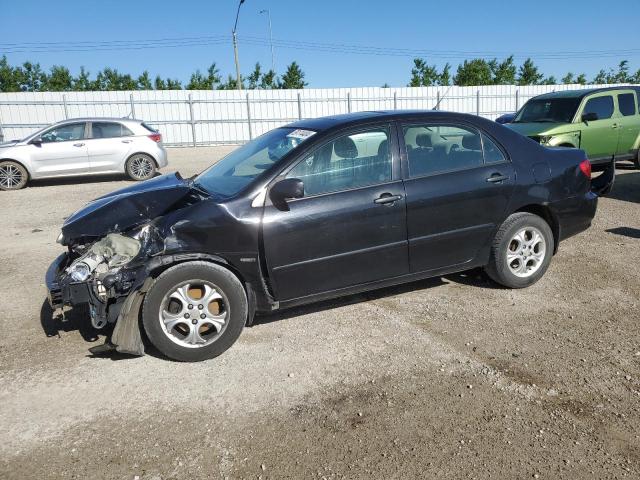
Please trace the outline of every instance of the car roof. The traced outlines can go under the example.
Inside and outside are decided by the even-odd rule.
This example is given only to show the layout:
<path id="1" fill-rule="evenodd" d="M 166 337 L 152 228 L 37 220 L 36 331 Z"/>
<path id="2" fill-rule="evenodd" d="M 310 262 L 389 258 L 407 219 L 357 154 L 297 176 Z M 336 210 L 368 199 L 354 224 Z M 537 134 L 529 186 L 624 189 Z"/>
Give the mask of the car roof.
<path id="1" fill-rule="evenodd" d="M 74 122 L 91 122 L 110 121 L 124 123 L 142 123 L 143 120 L 119 117 L 79 117 L 75 118 L 71 118 L 60 121 L 55 124 L 60 124 Z"/>
<path id="2" fill-rule="evenodd" d="M 581 99 L 590 94 L 609 91 L 620 90 L 627 90 L 632 89 L 640 92 L 640 87 L 628 86 L 620 86 L 618 87 L 606 87 L 587 89 L 566 90 L 562 91 L 551 92 L 539 95 L 533 98 L 538 99 L 567 98 L 572 98 Z"/>
<path id="3" fill-rule="evenodd" d="M 422 119 L 432 117 L 435 119 L 460 119 L 466 117 L 478 118 L 476 116 L 462 113 L 442 111 L 438 110 L 392 110 L 388 111 L 367 111 L 329 116 L 317 118 L 300 120 L 284 126 L 290 128 L 302 128 L 317 131 L 322 131 L 334 128 L 378 121 L 390 121 L 395 120 L 410 119 L 418 117 Z"/>

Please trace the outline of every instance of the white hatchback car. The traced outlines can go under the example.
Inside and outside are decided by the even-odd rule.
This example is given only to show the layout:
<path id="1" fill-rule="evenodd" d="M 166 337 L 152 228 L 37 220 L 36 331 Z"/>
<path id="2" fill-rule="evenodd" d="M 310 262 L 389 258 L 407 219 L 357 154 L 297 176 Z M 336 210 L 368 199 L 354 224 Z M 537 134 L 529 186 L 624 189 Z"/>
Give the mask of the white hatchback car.
<path id="1" fill-rule="evenodd" d="M 77 176 L 90 174 L 125 173 L 133 180 L 142 181 L 153 177 L 157 169 L 167 166 L 167 153 L 162 144 L 161 134 L 140 120 L 116 118 L 84 118 L 67 120 L 52 125 L 32 134 L 21 140 L 0 144 L 0 190 L 16 190 L 24 187 L 30 179 Z"/>

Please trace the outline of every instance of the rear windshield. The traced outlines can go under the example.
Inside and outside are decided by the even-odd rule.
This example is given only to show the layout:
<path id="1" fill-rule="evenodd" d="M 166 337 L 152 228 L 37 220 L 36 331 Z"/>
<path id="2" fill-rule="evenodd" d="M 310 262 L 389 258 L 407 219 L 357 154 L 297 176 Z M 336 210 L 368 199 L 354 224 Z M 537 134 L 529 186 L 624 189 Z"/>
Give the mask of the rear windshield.
<path id="1" fill-rule="evenodd" d="M 579 98 L 534 99 L 527 102 L 517 115 L 513 123 L 545 122 L 562 123 L 568 123 L 572 121 L 575 115 L 578 106 L 580 102 Z"/>

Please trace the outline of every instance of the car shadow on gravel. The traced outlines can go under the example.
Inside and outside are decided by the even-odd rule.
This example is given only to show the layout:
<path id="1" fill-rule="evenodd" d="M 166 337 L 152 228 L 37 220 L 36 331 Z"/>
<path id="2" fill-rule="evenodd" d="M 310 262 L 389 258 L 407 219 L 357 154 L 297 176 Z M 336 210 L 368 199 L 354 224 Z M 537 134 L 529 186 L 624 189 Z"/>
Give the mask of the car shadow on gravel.
<path id="1" fill-rule="evenodd" d="M 640 173 L 633 167 L 628 170 L 635 170 L 633 173 L 627 173 L 616 176 L 615 182 L 612 191 L 604 197 L 629 202 L 636 203 L 640 203 Z M 618 170 L 626 170 L 628 169 L 622 169 L 618 166 Z"/>
<path id="2" fill-rule="evenodd" d="M 452 283 L 456 283 L 476 287 L 484 288 L 501 289 L 502 287 L 496 284 L 488 278 L 481 268 L 448 275 L 441 277 L 435 277 L 404 284 L 370 291 L 329 300 L 320 301 L 312 304 L 295 307 L 276 312 L 257 315 L 253 324 L 255 326 L 292 318 L 303 315 L 315 313 L 356 304 L 385 298 L 406 293 L 434 288 Z"/>
<path id="3" fill-rule="evenodd" d="M 93 343 L 99 341 L 101 336 L 98 330 L 94 329 L 89 320 L 88 308 L 77 307 L 73 309 L 65 311 L 64 315 L 58 312 L 54 312 L 49 304 L 48 300 L 45 299 L 41 307 L 40 316 L 41 324 L 44 332 L 47 337 L 52 337 L 59 336 L 60 332 L 65 332 L 78 331 L 85 341 Z"/>

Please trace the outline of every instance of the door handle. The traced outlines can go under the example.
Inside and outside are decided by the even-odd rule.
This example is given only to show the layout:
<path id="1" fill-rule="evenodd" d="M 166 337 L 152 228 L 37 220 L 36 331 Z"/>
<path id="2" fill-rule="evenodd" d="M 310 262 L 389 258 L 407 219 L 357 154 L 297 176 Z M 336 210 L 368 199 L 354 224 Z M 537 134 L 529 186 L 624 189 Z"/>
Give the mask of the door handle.
<path id="1" fill-rule="evenodd" d="M 382 195 L 374 200 L 374 203 L 377 204 L 382 205 L 387 204 L 391 204 L 402 199 L 402 195 L 393 195 L 389 193 L 383 193 Z"/>
<path id="2" fill-rule="evenodd" d="M 507 176 L 496 173 L 487 178 L 486 181 L 492 183 L 499 183 L 509 179 L 509 176 Z"/>
<path id="3" fill-rule="evenodd" d="M 80 147 L 85 146 L 85 143 L 76 143 L 72 145 L 75 147 Z"/>
<path id="4" fill-rule="evenodd" d="M 613 124 L 612 127 L 612 129 L 616 129 L 620 127 L 619 126 L 618 124 Z"/>
<path id="5" fill-rule="evenodd" d="M 132 140 L 122 140 L 122 143 L 132 143 Z"/>

